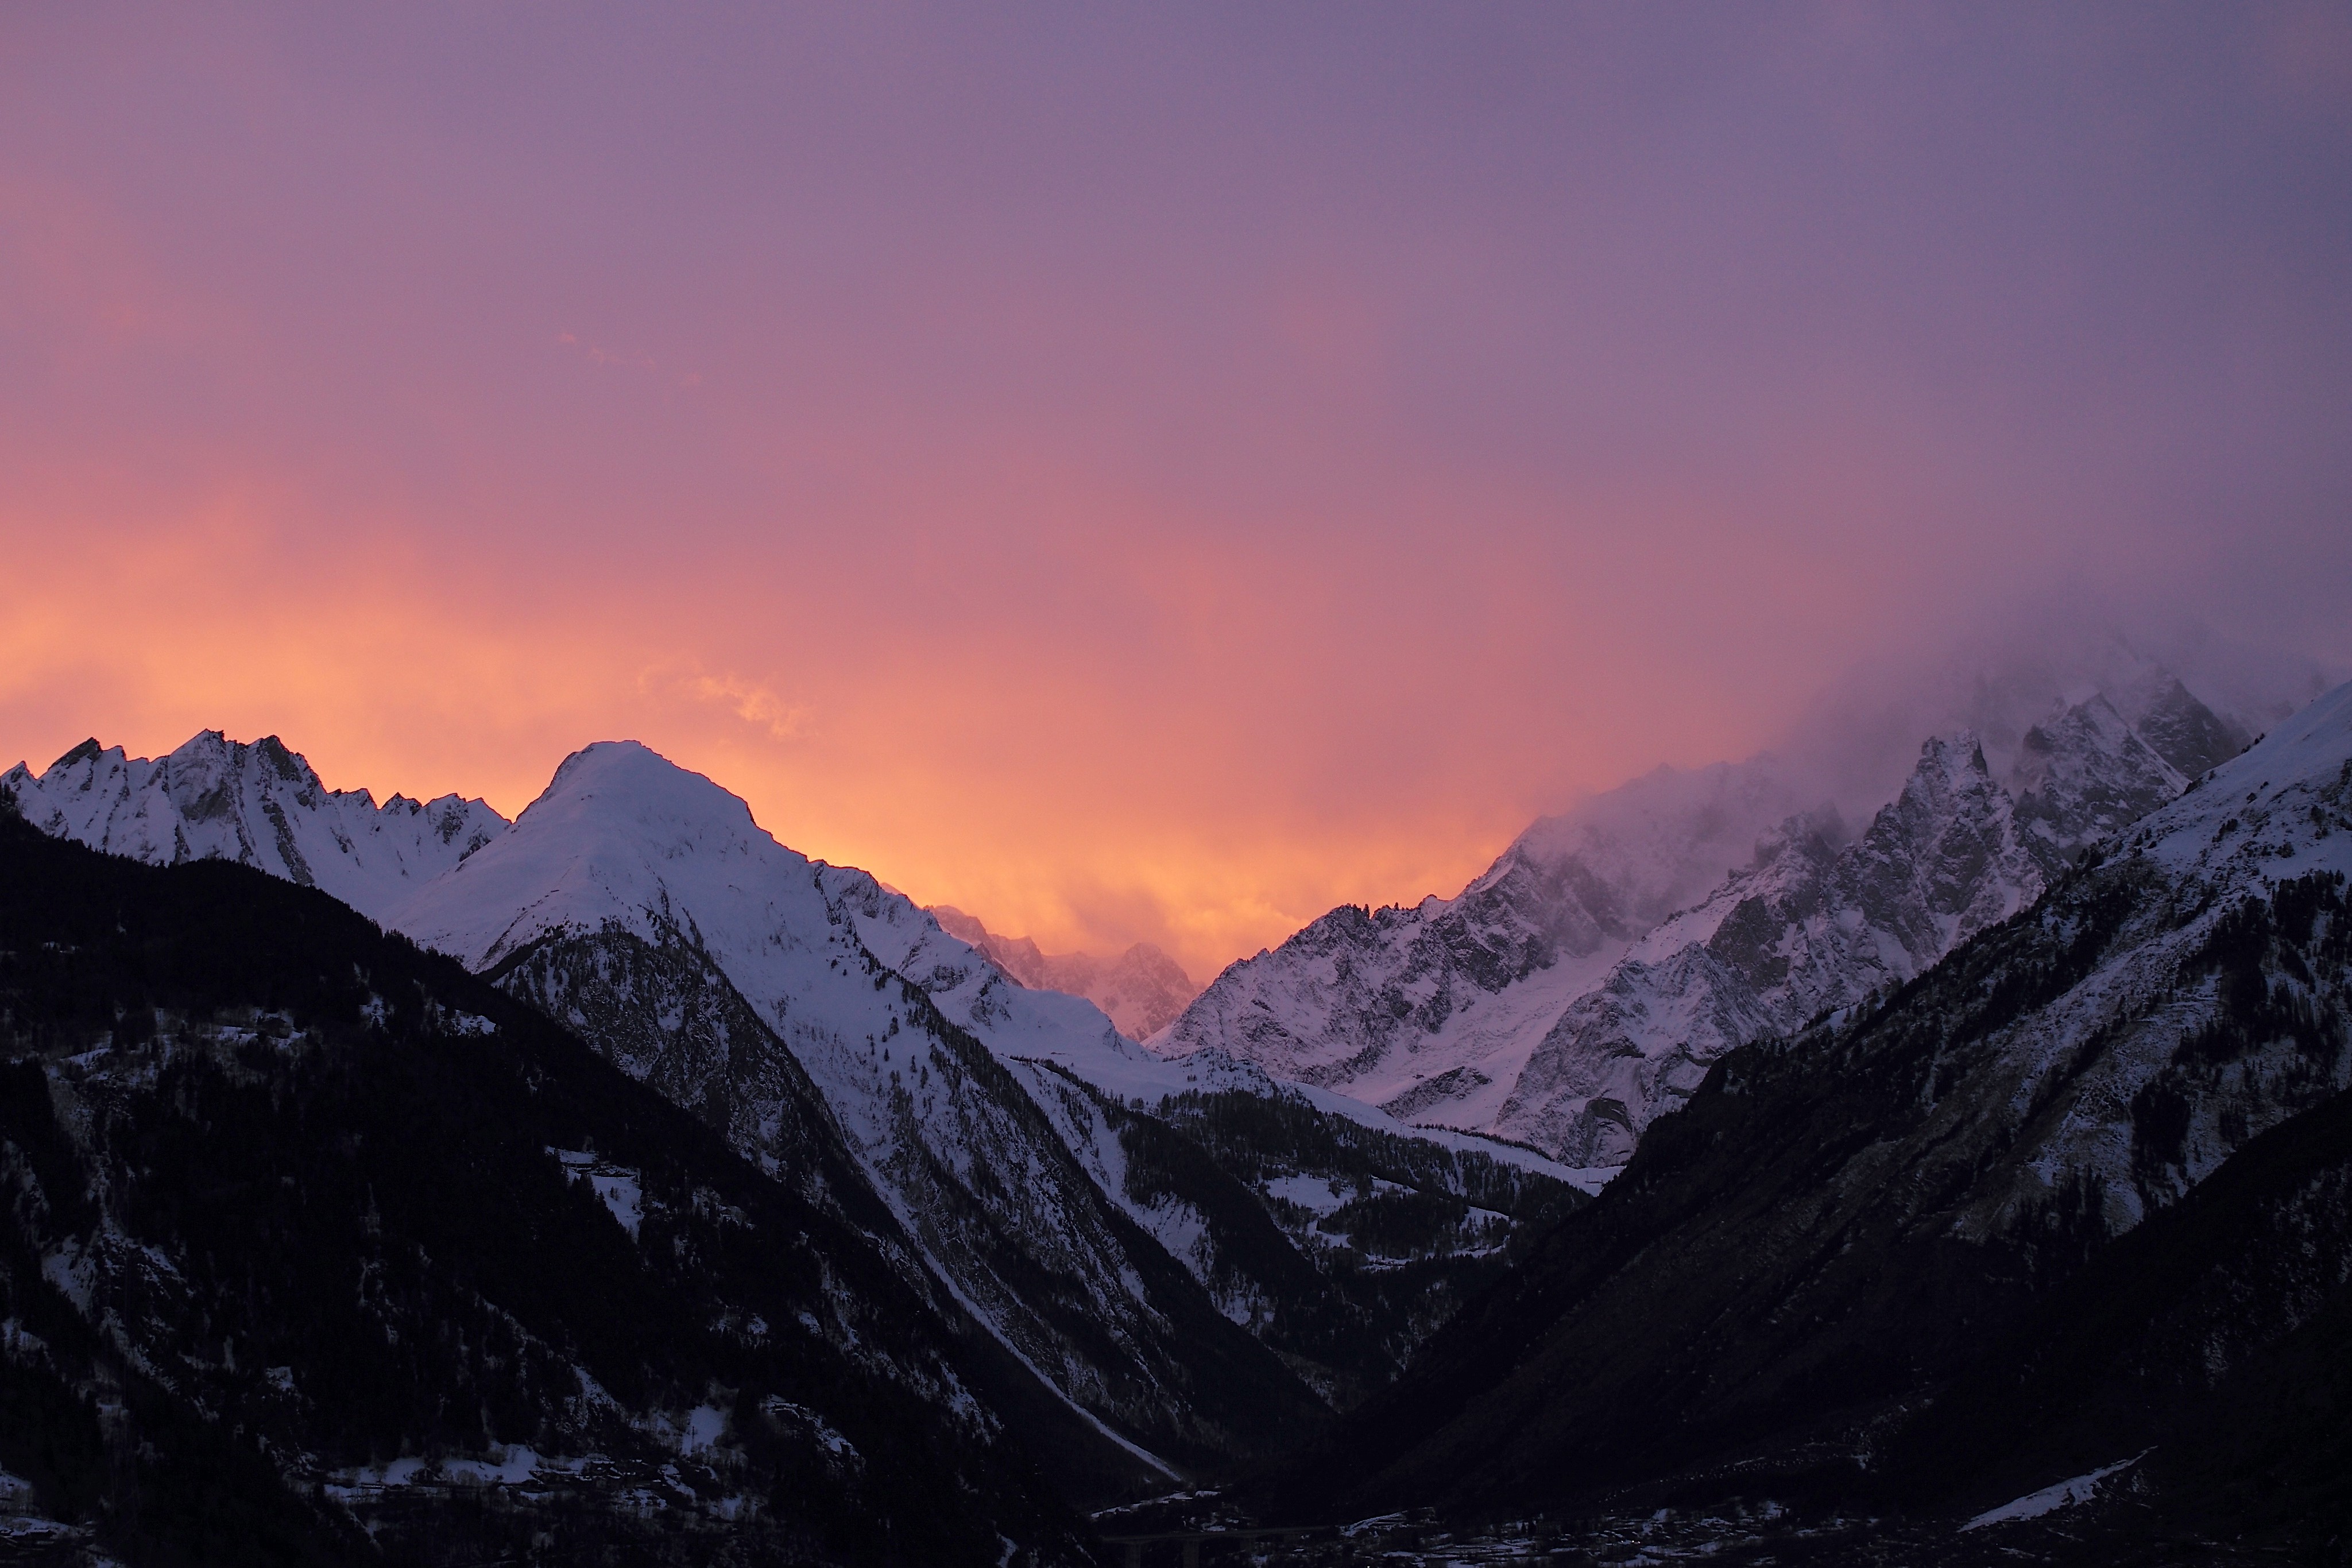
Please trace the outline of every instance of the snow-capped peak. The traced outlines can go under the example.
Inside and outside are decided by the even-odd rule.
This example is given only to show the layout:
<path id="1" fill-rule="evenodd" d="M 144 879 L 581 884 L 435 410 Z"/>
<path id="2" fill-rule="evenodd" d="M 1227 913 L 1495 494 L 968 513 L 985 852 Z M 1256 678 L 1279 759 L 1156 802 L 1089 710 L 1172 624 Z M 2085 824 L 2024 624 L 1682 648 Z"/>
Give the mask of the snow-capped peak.
<path id="1" fill-rule="evenodd" d="M 369 790 L 328 791 L 308 762 L 272 735 L 249 744 L 229 740 L 220 730 L 205 730 L 161 759 L 133 758 L 92 738 L 73 747 L 38 776 L 21 762 L 0 779 L 26 819 L 49 833 L 155 864 L 214 858 L 247 864 L 288 880 L 318 887 L 379 920 L 414 888 L 454 865 L 506 831 L 506 821 L 482 801 L 448 795 L 424 804 L 396 793 L 379 808 Z"/>
<path id="2" fill-rule="evenodd" d="M 565 758 L 549 784 L 499 839 L 389 912 L 387 923 L 477 968 L 488 967 L 553 928 L 594 931 L 614 921 L 646 937 L 665 924 L 690 933 L 790 925 L 794 915 L 824 921 L 809 882 L 810 861 L 782 845 L 757 825 L 747 803 L 704 776 L 679 767 L 636 741 L 598 741 Z M 779 910 L 772 901 L 784 888 L 798 891 L 798 907 Z"/>

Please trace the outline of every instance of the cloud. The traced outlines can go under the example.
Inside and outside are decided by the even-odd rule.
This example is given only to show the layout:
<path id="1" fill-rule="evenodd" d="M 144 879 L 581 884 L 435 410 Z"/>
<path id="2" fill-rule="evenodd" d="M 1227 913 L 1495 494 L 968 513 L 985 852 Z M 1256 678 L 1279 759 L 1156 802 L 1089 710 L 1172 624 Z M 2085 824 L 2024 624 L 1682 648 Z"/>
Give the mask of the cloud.
<path id="1" fill-rule="evenodd" d="M 1966 728 L 1979 734 L 1997 771 L 2006 767 L 2026 728 L 2097 690 L 2122 696 L 2158 672 L 2179 677 L 2202 700 L 2253 735 L 2352 674 L 2343 656 L 2318 656 L 2289 641 L 2229 634 L 2186 603 L 2123 596 L 2076 580 L 2029 590 L 1980 610 L 1977 622 L 1960 634 L 1886 648 L 1826 683 L 1770 747 L 1806 786 L 1858 818 L 1893 796 L 1927 736 Z"/>
<path id="2" fill-rule="evenodd" d="M 789 741 L 802 738 L 815 710 L 811 705 L 785 701 L 767 686 L 730 674 L 714 675 L 698 670 L 685 671 L 656 666 L 639 674 L 638 690 L 670 693 L 696 702 L 719 706 L 750 726 L 762 730 L 773 740 Z"/>

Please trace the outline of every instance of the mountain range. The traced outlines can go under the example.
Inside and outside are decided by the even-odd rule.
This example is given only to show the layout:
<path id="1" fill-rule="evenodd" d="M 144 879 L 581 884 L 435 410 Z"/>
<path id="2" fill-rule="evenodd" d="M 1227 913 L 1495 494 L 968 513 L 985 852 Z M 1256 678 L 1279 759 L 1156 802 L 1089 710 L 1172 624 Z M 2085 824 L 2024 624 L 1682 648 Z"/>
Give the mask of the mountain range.
<path id="1" fill-rule="evenodd" d="M 1146 947 L 1107 966 L 1040 950 L 778 843 L 735 795 L 629 741 L 584 747 L 511 824 L 481 802 L 327 791 L 298 753 L 208 732 L 153 761 L 89 744 L 0 779 L 0 1540 L 58 1562 L 634 1561 L 1076 1563 L 1101 1550 L 1082 1511 L 1170 1537 L 1274 1520 L 1423 1562 L 1437 1521 L 1486 1521 L 1504 1549 L 1843 1562 L 2146 1561 L 2307 1547 L 2352 1524 L 2344 1388 L 2352 1258 L 2352 686 L 2326 695 L 2258 741 L 2168 678 L 2080 693 L 1990 746 L 1969 731 L 1929 736 L 1907 780 L 1856 826 L 1779 759 L 1655 773 L 1530 829 L 1456 899 L 1331 913 L 1176 1007 L 1182 972 Z"/>
<path id="2" fill-rule="evenodd" d="M 509 825 L 479 801 L 405 802 L 331 791 L 274 737 L 246 746 L 209 731 L 153 762 L 84 745 L 37 777 L 21 766 L 0 779 L 19 813 L 46 832 L 157 864 L 227 861 L 341 895 L 362 915 L 443 953 L 572 1031 L 629 1075 L 693 1113 L 766 1174 L 836 1213 L 878 1206 L 893 1221 L 873 1234 L 906 1287 L 946 1317 L 981 1323 L 1024 1375 L 1025 1443 L 1063 1490 L 1083 1501 L 1108 1500 L 1290 1446 L 1339 1407 L 1385 1383 L 1435 1321 L 1501 1270 L 1512 1238 L 1582 1197 L 1569 1171 L 1508 1144 L 1412 1129 L 1342 1097 L 1282 1085 L 1213 1051 L 1172 1062 L 1140 1049 L 1084 998 L 1026 987 L 870 874 L 800 857 L 761 831 L 740 799 L 630 742 L 593 746 L 567 759 L 540 799 Z"/>
<path id="3" fill-rule="evenodd" d="M 1171 1053 L 1216 1048 L 1276 1075 L 1370 1099 L 1404 1120 L 1495 1134 L 1537 1146 L 1571 1166 L 1604 1170 L 1623 1165 L 1651 1121 L 1686 1096 L 1726 1049 L 1780 1032 L 1924 971 L 1969 936 L 2030 904 L 2080 851 L 2163 802 L 2242 747 L 2247 738 L 2173 679 L 2144 692 L 2130 722 L 2107 695 L 2094 694 L 2029 727 L 2001 779 L 1970 732 L 1929 738 L 1898 796 L 1851 835 L 1833 805 L 1803 808 L 1772 759 L 1642 778 L 1568 817 L 1538 821 L 1457 898 L 1372 912 L 1343 905 L 1273 950 L 1229 967 L 1150 1045 Z"/>

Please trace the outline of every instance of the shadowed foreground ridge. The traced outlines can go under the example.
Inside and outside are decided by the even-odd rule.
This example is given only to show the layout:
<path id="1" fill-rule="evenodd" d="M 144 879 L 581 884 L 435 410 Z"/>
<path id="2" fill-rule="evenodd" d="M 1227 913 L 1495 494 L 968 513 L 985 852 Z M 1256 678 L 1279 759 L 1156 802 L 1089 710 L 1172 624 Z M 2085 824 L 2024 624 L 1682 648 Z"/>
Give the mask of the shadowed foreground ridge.
<path id="1" fill-rule="evenodd" d="M 478 1563 L 529 1551 L 571 1562 L 968 1563 L 1081 1561 L 1072 1526 L 988 1407 L 1014 1379 L 986 1338 L 910 1291 L 876 1250 L 889 1217 L 867 1197 L 815 1202 L 731 1155 L 716 1135 L 528 1009 L 315 892 L 217 862 L 158 870 L 55 841 L 0 819 L 0 1316 L 11 1325 L 0 1376 L 0 1468 L 28 1481 L 61 1551 L 89 1541 L 124 1563 Z"/>

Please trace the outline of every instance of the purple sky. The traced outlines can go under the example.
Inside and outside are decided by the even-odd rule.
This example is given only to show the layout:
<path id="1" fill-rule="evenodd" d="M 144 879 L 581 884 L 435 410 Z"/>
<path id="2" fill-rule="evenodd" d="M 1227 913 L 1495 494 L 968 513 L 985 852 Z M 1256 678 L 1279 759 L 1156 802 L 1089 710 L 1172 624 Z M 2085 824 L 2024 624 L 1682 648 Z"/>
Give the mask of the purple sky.
<path id="1" fill-rule="evenodd" d="M 482 794 L 516 810 L 573 746 L 627 733 L 733 787 L 784 841 L 1061 946 L 1157 938 L 1200 973 L 1338 903 L 1452 892 L 1531 815 L 1665 760 L 1696 764 L 1775 742 L 1856 666 L 1922 659 L 2026 604 L 2178 627 L 2352 666 L 2352 25 L 2347 6 L 1518 6 L 1124 8 L 16 7 L 0 26 L 0 749 L 39 764 L 89 733 L 152 753 L 205 726 L 283 734 L 337 785 Z"/>

